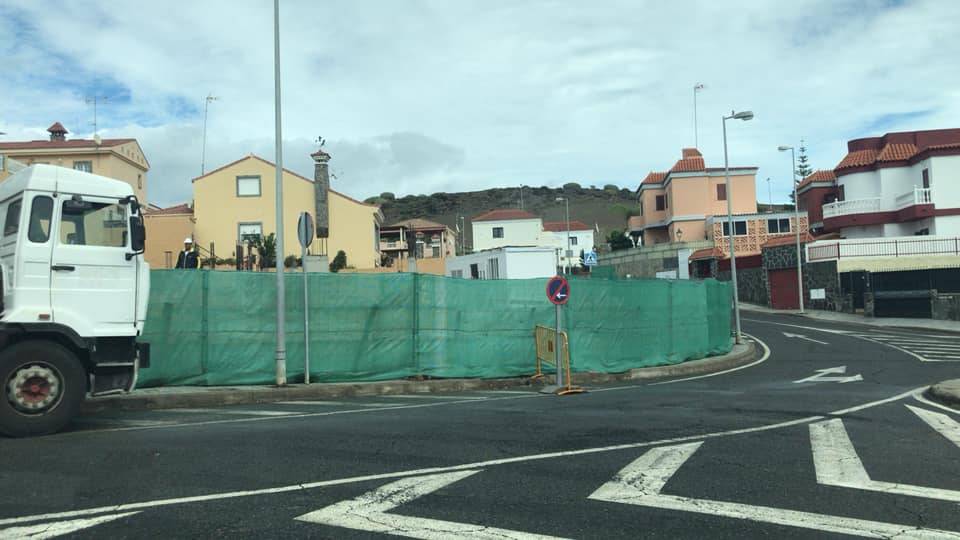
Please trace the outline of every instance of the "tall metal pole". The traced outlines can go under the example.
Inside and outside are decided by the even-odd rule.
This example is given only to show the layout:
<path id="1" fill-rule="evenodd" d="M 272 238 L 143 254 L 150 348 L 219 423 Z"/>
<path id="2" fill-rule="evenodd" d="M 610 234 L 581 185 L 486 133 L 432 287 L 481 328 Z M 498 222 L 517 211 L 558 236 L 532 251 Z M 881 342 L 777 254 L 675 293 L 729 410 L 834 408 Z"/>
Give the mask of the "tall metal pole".
<path id="1" fill-rule="evenodd" d="M 562 306 L 556 303 L 555 308 L 556 319 L 555 340 L 555 362 L 557 370 L 556 379 L 556 386 L 560 389 L 564 384 L 563 369 L 562 362 L 563 358 L 561 352 L 563 341 L 561 335 L 561 331 Z"/>
<path id="2" fill-rule="evenodd" d="M 208 93 L 208 95 L 205 99 L 204 118 L 203 128 L 202 149 L 201 175 L 205 174 L 205 150 L 207 135 L 207 130 L 208 108 L 210 102 L 220 99 Z"/>
<path id="3" fill-rule="evenodd" d="M 305 259 L 307 252 L 306 246 L 302 246 L 301 253 L 301 267 L 303 275 L 304 307 L 304 350 L 305 354 L 304 361 L 304 384 L 310 384 L 310 350 L 309 346 L 310 342 L 309 331 L 309 305 L 308 278 L 305 266 Z"/>
<path id="4" fill-rule="evenodd" d="M 695 148 L 699 148 L 698 143 L 698 133 L 697 110 L 697 92 L 703 89 L 704 85 L 701 83 L 697 83 L 693 88 L 693 94 L 694 116 Z"/>
<path id="5" fill-rule="evenodd" d="M 727 194 L 728 236 L 731 264 L 731 270 L 735 319 L 735 343 L 741 344 L 741 328 L 739 307 L 738 288 L 734 240 L 734 224 L 732 212 L 732 204 L 733 194 L 730 183 L 726 128 L 726 121 L 729 117 L 723 117 L 723 135 L 724 157 L 725 187 Z M 732 113 L 729 118 L 734 117 Z"/>
<path id="6" fill-rule="evenodd" d="M 766 182 L 767 180 L 768 188 L 768 206 L 769 204 L 768 212 L 773 212 L 772 203 L 771 177 L 767 177 Z"/>
<path id="7" fill-rule="evenodd" d="M 801 255 L 801 250 L 800 233 L 801 231 L 798 192 L 797 187 L 795 151 L 791 146 L 792 168 L 792 175 L 794 195 L 795 217 L 796 241 L 797 263 L 798 288 L 799 304 L 799 309 L 800 313 L 804 313 L 804 301 L 803 278 Z"/>
<path id="8" fill-rule="evenodd" d="M 275 148 L 276 168 L 275 173 L 276 251 L 275 255 L 276 275 L 277 312 L 276 317 L 276 385 L 281 386 L 286 385 L 285 311 L 285 291 L 283 259 L 284 255 L 283 227 L 282 154 L 281 103 L 280 66 L 279 17 L 279 0 L 274 0 L 274 53 L 275 67 L 274 71 L 275 81 Z"/>

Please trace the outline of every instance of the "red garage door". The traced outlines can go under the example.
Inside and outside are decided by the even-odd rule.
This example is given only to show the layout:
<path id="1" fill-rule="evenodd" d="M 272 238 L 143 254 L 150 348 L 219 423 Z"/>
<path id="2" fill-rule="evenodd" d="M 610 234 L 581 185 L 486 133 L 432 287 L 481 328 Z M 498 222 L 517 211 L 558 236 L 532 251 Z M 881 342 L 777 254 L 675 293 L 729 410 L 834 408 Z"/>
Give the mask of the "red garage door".
<path id="1" fill-rule="evenodd" d="M 768 277 L 770 286 L 772 307 L 776 309 L 799 309 L 798 288 L 797 272 L 795 268 L 794 269 L 774 270 L 768 270 Z"/>

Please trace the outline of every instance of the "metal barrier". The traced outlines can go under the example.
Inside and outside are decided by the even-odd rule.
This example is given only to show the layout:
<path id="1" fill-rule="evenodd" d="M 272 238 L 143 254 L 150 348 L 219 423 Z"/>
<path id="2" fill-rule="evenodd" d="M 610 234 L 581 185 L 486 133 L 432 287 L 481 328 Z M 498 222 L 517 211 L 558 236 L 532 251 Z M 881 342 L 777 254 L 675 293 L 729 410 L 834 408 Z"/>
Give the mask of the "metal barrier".
<path id="1" fill-rule="evenodd" d="M 556 352 L 557 342 L 555 329 L 541 325 L 535 325 L 536 354 L 536 372 L 530 379 L 535 380 L 545 377 L 542 367 L 544 363 L 556 365 Z M 565 370 L 564 386 L 557 388 L 556 394 L 561 395 L 585 392 L 582 388 L 572 385 L 570 362 L 569 340 L 566 332 L 560 332 L 560 360 L 563 365 L 556 368 Z"/>

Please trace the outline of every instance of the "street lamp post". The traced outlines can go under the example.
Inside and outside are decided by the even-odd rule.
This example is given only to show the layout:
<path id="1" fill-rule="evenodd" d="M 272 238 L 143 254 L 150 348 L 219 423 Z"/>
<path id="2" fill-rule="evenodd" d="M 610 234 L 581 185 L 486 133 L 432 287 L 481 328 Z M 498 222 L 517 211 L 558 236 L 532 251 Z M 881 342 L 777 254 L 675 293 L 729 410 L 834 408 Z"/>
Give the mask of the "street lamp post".
<path id="1" fill-rule="evenodd" d="M 571 254 L 570 243 L 570 230 L 569 207 L 569 199 L 561 196 L 556 198 L 556 202 L 565 201 L 565 213 L 567 233 L 566 234 L 566 246 L 564 254 L 566 273 L 569 274 L 571 266 L 570 263 Z"/>
<path id="2" fill-rule="evenodd" d="M 211 102 L 220 99 L 217 97 L 212 95 L 212 93 L 208 93 L 208 95 L 205 99 L 204 116 L 203 130 L 202 147 L 201 170 L 201 176 L 205 174 L 205 152 L 207 133 L 207 127 L 208 109 Z"/>
<path id="3" fill-rule="evenodd" d="M 275 150 L 276 154 L 275 187 L 276 236 L 275 251 L 276 279 L 276 351 L 275 355 L 276 385 L 281 386 L 286 386 L 285 310 L 284 253 L 283 203 L 282 180 L 282 142 L 280 64 L 279 21 L 279 0 L 274 0 L 274 66 L 275 88 Z"/>
<path id="4" fill-rule="evenodd" d="M 726 130 L 726 121 L 729 119 L 736 119 L 746 121 L 752 120 L 753 116 L 752 111 L 746 111 L 736 112 L 732 111 L 730 116 L 723 116 L 723 136 L 724 156 L 725 188 L 727 196 L 728 240 L 730 252 L 731 266 L 731 274 L 733 290 L 733 296 L 735 320 L 735 343 L 741 344 L 741 331 L 736 264 L 734 241 L 734 224 L 732 210 L 732 204 L 733 194 L 730 183 L 728 152 Z"/>
<path id="5" fill-rule="evenodd" d="M 793 146 L 779 146 L 778 150 L 782 152 L 790 149 L 792 160 L 792 176 L 794 195 L 795 219 L 797 268 L 798 284 L 799 309 L 800 313 L 804 313 L 804 301 L 802 269 L 800 232 L 801 228 L 800 221 L 798 190 L 798 182 L 796 176 L 795 151 Z"/>

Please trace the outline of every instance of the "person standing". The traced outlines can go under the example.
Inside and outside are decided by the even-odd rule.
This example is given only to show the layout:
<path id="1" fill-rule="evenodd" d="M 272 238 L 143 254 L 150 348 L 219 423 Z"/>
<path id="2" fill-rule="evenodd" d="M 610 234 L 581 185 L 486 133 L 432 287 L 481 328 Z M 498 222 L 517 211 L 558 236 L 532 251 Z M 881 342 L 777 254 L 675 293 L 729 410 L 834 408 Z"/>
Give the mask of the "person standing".
<path id="1" fill-rule="evenodd" d="M 179 253 L 175 269 L 198 269 L 200 265 L 199 255 L 194 248 L 192 238 L 188 237 L 184 239 L 184 249 Z"/>

